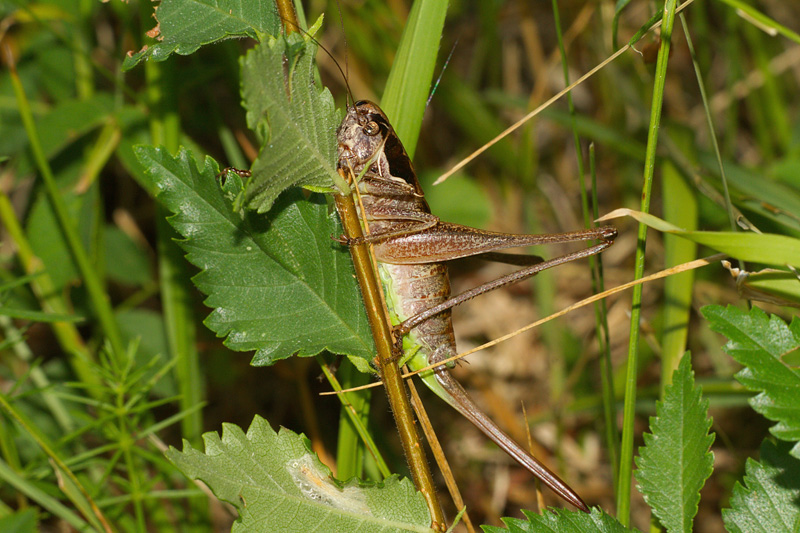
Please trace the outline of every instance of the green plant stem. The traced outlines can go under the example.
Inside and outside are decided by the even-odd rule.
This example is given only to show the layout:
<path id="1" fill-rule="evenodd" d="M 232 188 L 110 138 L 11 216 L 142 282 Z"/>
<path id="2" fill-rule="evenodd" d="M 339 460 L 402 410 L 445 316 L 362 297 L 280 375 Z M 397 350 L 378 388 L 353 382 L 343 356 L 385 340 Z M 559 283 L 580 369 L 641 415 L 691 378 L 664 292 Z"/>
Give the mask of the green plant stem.
<path id="1" fill-rule="evenodd" d="M 137 530 L 141 533 L 146 532 L 146 520 L 142 498 L 142 481 L 140 477 L 140 470 L 137 466 L 133 454 L 133 448 L 135 444 L 132 438 L 133 434 L 133 427 L 129 422 L 129 414 L 126 402 L 124 386 L 115 388 L 115 411 L 117 415 L 117 422 L 120 451 L 123 457 L 128 475 L 128 480 L 130 484 L 129 491 L 133 508 Z"/>
<path id="2" fill-rule="evenodd" d="M 158 260 L 160 294 L 167 338 L 171 353 L 176 362 L 176 375 L 180 392 L 181 410 L 192 409 L 202 402 L 202 392 L 203 386 L 199 368 L 198 353 L 195 345 L 196 333 L 193 318 L 191 290 L 184 282 L 189 282 L 190 276 L 181 252 L 174 241 L 178 237 L 166 220 L 167 214 L 160 206 L 158 210 L 157 238 Z M 198 411 L 182 420 L 182 437 L 192 442 L 198 443 L 202 429 L 202 413 Z"/>
<path id="3" fill-rule="evenodd" d="M 90 60 L 90 48 L 89 35 L 91 35 L 92 9 L 94 3 L 90 0 L 79 0 L 78 5 L 78 13 L 79 17 L 76 24 L 73 26 L 74 34 L 71 36 L 75 43 L 76 48 L 73 52 L 73 61 L 75 72 L 76 92 L 79 98 L 83 100 L 89 100 L 94 94 L 94 85 L 92 67 Z"/>
<path id="4" fill-rule="evenodd" d="M 195 408 L 203 402 L 204 385 L 200 369 L 199 354 L 196 345 L 196 331 L 192 301 L 191 277 L 181 251 L 175 241 L 177 235 L 165 218 L 166 214 L 160 206 L 157 227 L 157 241 L 160 294 L 167 338 L 171 353 L 177 362 L 175 370 L 180 394 L 180 407 L 182 411 L 193 411 L 181 420 L 182 437 L 195 444 L 199 444 L 201 440 L 203 412 Z"/>
<path id="5" fill-rule="evenodd" d="M 324 374 L 335 391 L 340 392 L 337 396 L 340 400 L 343 407 L 342 412 L 355 430 L 356 435 L 360 438 L 373 457 L 380 472 L 384 478 L 389 477 L 391 471 L 380 453 L 365 424 L 369 410 L 369 400 L 372 395 L 360 396 L 355 392 L 341 393 L 342 387 L 337 378 L 330 370 L 319 355 L 317 359 Z M 357 472 L 355 466 L 351 466 L 348 472 L 343 472 L 341 465 L 338 465 L 338 478 L 347 479 L 354 476 L 361 477 L 360 472 Z M 359 372 L 345 359 L 341 365 L 348 365 L 346 374 L 361 378 L 364 375 L 368 380 L 370 375 Z M 355 445 L 342 443 L 342 433 L 340 429 L 338 453 L 342 454 L 341 448 L 352 450 Z M 358 393 L 369 392 L 370 391 L 357 391 Z M 344 420 L 340 418 L 340 426 Z M 357 461 L 350 461 L 354 465 Z M 367 384 L 359 382 L 358 384 Z"/>
<path id="6" fill-rule="evenodd" d="M 709 131 L 709 136 L 716 159 L 720 174 L 720 180 L 724 195 L 726 212 L 727 212 L 731 231 L 735 232 L 739 229 L 735 221 L 733 205 L 731 200 L 727 178 L 717 138 L 717 134 L 711 113 L 710 105 L 706 91 L 700 67 L 691 36 L 684 15 L 679 15 L 694 69 Z M 744 262 L 739 260 L 739 268 L 744 270 L 746 266 Z M 683 226 L 687 229 L 695 229 Z"/>
<path id="7" fill-rule="evenodd" d="M 11 62 L 10 69 L 11 79 L 21 116 L 34 157 L 42 177 L 53 209 L 70 251 L 80 272 L 94 310 L 102 328 L 111 345 L 113 352 L 121 356 L 124 352 L 124 344 L 111 306 L 101 280 L 91 264 L 77 232 L 71 221 L 57 184 L 44 154 L 34 122 L 29 103 L 14 65 Z"/>
<path id="8" fill-rule="evenodd" d="M 564 354 L 564 345 L 565 331 L 555 323 L 548 323 L 543 330 L 545 341 L 548 347 L 550 400 L 554 408 L 554 415 L 556 431 L 556 441 L 562 443 L 565 431 L 563 416 L 567 377 L 567 366 Z M 543 304 L 540 309 L 543 314 L 548 315 L 554 313 L 555 289 L 555 283 L 551 273 L 547 272 L 546 277 L 536 280 L 541 284 L 538 291 L 539 301 Z M 553 14 L 557 40 L 561 56 L 562 71 L 566 85 L 569 85 L 567 58 L 564 46 L 560 23 L 560 16 L 557 0 L 551 0 L 551 7 Z M 566 96 L 569 112 L 572 117 L 572 125 L 573 139 L 577 155 L 576 159 L 579 175 L 582 183 L 584 169 L 580 149 L 580 143 L 574 121 L 574 108 L 571 91 Z M 564 458 L 560 445 L 556 450 L 560 470 L 565 469 Z M 581 194 L 585 198 L 585 187 L 581 182 Z"/>
<path id="9" fill-rule="evenodd" d="M 375 274 L 368 244 L 349 246 L 376 347 L 381 375 L 400 436 L 402 445 L 414 482 L 427 501 L 432 518 L 434 528 L 444 531 L 445 521 L 419 434 L 416 427 L 406 387 L 401 377 L 392 349 L 392 334 L 382 297 L 382 288 Z M 335 198 L 337 210 L 342 221 L 345 234 L 350 239 L 363 237 L 361 226 L 352 196 L 345 196 L 336 194 Z"/>
<path id="10" fill-rule="evenodd" d="M 600 359 L 601 389 L 603 419 L 610 466 L 612 472 L 617 472 L 619 467 L 619 434 L 616 422 L 616 406 L 613 365 L 610 350 L 610 334 L 608 320 L 608 313 L 606 300 L 604 299 L 594 305 L 596 328 L 598 339 Z M 593 220 L 599 218 L 596 180 L 595 151 L 594 146 L 592 142 L 589 147 L 590 174 L 592 179 L 593 205 Z M 602 258 L 593 263 L 593 280 L 597 280 L 597 286 L 596 291 L 600 292 L 604 291 L 604 278 Z M 614 495 L 618 494 L 617 478 L 613 475 Z"/>
<path id="11" fill-rule="evenodd" d="M 601 388 L 603 399 L 603 412 L 607 446 L 612 472 L 616 472 L 618 467 L 618 458 L 616 422 L 614 404 L 613 372 L 608 341 L 609 333 L 606 300 L 593 303 L 601 369 Z M 582 209 L 585 227 L 597 227 L 593 220 L 598 218 L 596 192 L 596 175 L 594 163 L 594 145 L 590 146 L 590 168 L 592 179 L 592 187 L 594 212 L 590 209 L 585 177 L 585 172 L 580 139 L 577 126 L 572 91 L 566 94 L 576 156 Z M 566 86 L 570 85 L 569 70 L 561 27 L 557 0 L 552 0 L 552 8 L 554 13 L 558 44 L 562 59 L 562 72 Z M 588 259 L 592 275 L 592 295 L 603 291 L 604 287 L 601 256 L 592 256 Z M 616 495 L 616 478 L 614 485 Z"/>
<path id="12" fill-rule="evenodd" d="M 638 370 L 639 340 L 639 324 L 641 315 L 642 285 L 636 285 L 633 290 L 625 391 L 624 409 L 618 481 L 617 517 L 623 525 L 630 526 L 631 489 L 633 458 L 633 444 Z M 642 193 L 641 211 L 648 213 L 649 209 L 656 158 L 656 151 L 672 31 L 675 17 L 676 0 L 668 0 L 665 4 L 661 37 L 661 44 L 658 55 L 654 78 L 654 85 L 644 169 L 644 181 Z M 639 224 L 637 239 L 638 241 L 635 260 L 634 279 L 641 279 L 644 274 L 644 266 L 647 226 Z"/>
<path id="13" fill-rule="evenodd" d="M 80 179 L 75 189 L 78 192 L 82 194 L 99 178 L 100 174 L 116 151 L 122 139 L 122 131 L 117 121 L 109 118 L 106 122 L 92 146 L 86 153 Z M 101 234 L 104 229 L 104 225 L 99 223 L 98 227 Z M 99 211 L 102 217 L 103 210 L 99 208 Z"/>
<path id="14" fill-rule="evenodd" d="M 176 361 L 175 374 L 180 393 L 180 409 L 190 414 L 181 420 L 182 436 L 194 445 L 200 445 L 202 429 L 202 411 L 195 408 L 202 403 L 204 386 L 200 370 L 199 355 L 196 345 L 196 331 L 192 297 L 194 291 L 188 266 L 182 251 L 175 241 L 179 236 L 166 220 L 168 213 L 159 205 L 157 209 L 156 220 L 159 281 L 160 294 L 166 334 L 171 356 Z M 175 82 L 171 69 L 167 64 L 150 61 L 145 64 L 148 104 L 151 111 L 149 125 L 153 144 L 162 144 L 172 153 L 176 153 L 179 147 L 180 129 Z M 143 12 L 152 9 L 149 5 L 142 5 Z"/>

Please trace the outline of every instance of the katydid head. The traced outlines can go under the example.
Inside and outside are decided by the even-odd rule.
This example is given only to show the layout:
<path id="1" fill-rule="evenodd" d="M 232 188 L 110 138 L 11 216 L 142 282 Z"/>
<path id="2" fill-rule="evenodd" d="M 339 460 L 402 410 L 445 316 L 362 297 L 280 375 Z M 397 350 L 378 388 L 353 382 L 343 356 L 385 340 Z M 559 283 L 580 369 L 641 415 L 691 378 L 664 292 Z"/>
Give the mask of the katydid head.
<path id="1" fill-rule="evenodd" d="M 398 180 L 412 185 L 421 197 L 422 193 L 409 158 L 401 142 L 387 117 L 377 104 L 362 99 L 349 108 L 337 132 L 339 159 L 338 168 L 350 168 L 357 175 L 366 168 L 372 167 L 376 174 L 384 178 Z"/>
<path id="2" fill-rule="evenodd" d="M 379 159 L 389 133 L 394 133 L 392 128 L 385 116 L 378 106 L 370 102 L 362 100 L 347 108 L 347 113 L 337 132 L 339 156 L 339 167 L 348 166 L 358 173 L 365 165 L 374 164 L 381 165 Z"/>

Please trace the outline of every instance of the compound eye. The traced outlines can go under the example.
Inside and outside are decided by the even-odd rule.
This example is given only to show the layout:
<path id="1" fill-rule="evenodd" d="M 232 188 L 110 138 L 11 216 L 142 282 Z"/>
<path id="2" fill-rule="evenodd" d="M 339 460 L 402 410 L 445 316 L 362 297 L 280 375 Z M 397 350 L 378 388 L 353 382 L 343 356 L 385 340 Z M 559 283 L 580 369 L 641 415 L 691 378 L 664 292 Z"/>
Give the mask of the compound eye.
<path id="1" fill-rule="evenodd" d="M 364 133 L 369 136 L 374 136 L 378 134 L 380 130 L 379 125 L 374 121 L 369 121 L 363 128 Z"/>

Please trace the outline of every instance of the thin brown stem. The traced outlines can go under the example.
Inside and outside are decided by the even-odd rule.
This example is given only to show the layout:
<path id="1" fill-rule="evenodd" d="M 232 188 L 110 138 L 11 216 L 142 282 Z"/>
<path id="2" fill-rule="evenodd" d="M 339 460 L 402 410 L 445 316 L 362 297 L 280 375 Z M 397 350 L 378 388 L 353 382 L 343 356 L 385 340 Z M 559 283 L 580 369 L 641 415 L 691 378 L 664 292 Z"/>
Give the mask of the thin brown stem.
<path id="1" fill-rule="evenodd" d="M 289 34 L 293 32 L 300 32 L 294 5 L 292 0 L 275 0 L 279 15 L 283 23 L 285 33 Z"/>
<path id="2" fill-rule="evenodd" d="M 437 497 L 431 474 L 419 434 L 416 427 L 407 391 L 392 351 L 393 342 L 392 331 L 388 321 L 382 297 L 382 290 L 374 271 L 372 258 L 367 244 L 349 246 L 376 347 L 381 375 L 400 436 L 404 452 L 415 484 L 426 500 L 432 517 L 432 529 L 445 532 L 447 528 L 442 509 Z M 359 239 L 363 242 L 362 228 L 352 195 L 333 194 L 346 237 L 351 240 Z M 276 4 L 286 32 L 298 31 L 298 24 L 292 0 L 276 0 Z M 340 171 L 343 178 L 348 178 Z"/>
<path id="3" fill-rule="evenodd" d="M 414 482 L 427 501 L 432 518 L 432 526 L 435 530 L 446 531 L 446 525 L 442 509 L 437 497 L 432 477 L 418 431 L 413 416 L 406 387 L 402 379 L 392 351 L 393 342 L 392 331 L 387 319 L 382 298 L 382 289 L 373 270 L 368 244 L 350 245 L 350 250 L 376 347 L 381 375 L 398 430 L 403 448 Z M 334 195 L 337 209 L 342 222 L 345 234 L 349 239 L 362 238 L 362 229 L 352 196 Z"/>
<path id="4" fill-rule="evenodd" d="M 421 399 L 412 380 L 407 381 L 409 390 L 411 394 L 411 402 L 421 426 L 446 485 L 454 504 L 458 510 L 464 509 L 466 507 L 450 466 L 440 442 L 434 430 Z M 469 533 L 476 533 L 468 513 L 464 512 L 462 519 Z"/>

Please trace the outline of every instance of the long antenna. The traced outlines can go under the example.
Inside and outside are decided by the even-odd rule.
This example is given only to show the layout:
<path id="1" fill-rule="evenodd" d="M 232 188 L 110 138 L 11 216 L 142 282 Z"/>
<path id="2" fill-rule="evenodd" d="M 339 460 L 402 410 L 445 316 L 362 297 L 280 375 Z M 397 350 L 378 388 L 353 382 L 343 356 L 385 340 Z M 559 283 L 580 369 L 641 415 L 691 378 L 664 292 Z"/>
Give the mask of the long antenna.
<path id="1" fill-rule="evenodd" d="M 348 95 L 353 105 L 355 104 L 355 101 L 349 86 L 349 73 L 348 50 L 348 45 L 343 20 L 343 12 L 340 0 L 336 0 L 337 8 L 338 10 L 340 27 L 344 44 L 344 54 L 345 70 L 343 74 L 345 77 L 345 83 L 347 87 Z M 338 68 L 341 72 L 341 67 Z M 347 104 L 348 108 L 349 104 Z"/>
<path id="2" fill-rule="evenodd" d="M 458 44 L 458 40 L 457 38 L 446 60 L 443 65 L 439 75 L 432 88 L 429 96 L 426 102 L 425 108 L 427 109 L 440 83 L 446 69 L 448 65 Z"/>
<path id="3" fill-rule="evenodd" d="M 347 97 L 351 102 L 355 102 L 355 100 L 350 87 L 348 74 L 343 69 L 332 53 L 311 34 L 307 31 L 299 27 L 286 19 L 278 13 L 276 13 L 278 17 L 286 23 L 291 24 L 294 28 L 297 31 L 313 42 L 327 54 L 334 63 L 342 76 L 347 93 Z M 345 64 L 347 67 L 347 51 L 346 38 L 345 41 Z M 341 9 L 340 11 L 340 22 L 341 20 Z M 344 31 L 343 26 L 343 21 L 342 24 L 342 31 Z"/>

